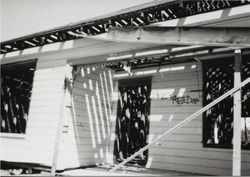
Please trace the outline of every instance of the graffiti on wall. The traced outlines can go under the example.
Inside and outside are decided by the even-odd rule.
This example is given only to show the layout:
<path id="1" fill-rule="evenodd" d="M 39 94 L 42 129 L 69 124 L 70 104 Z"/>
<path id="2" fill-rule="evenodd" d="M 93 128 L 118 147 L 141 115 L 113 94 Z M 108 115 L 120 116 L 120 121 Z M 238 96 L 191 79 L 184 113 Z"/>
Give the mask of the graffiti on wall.
<path id="1" fill-rule="evenodd" d="M 172 104 L 198 104 L 200 102 L 199 98 L 194 98 L 189 95 L 184 96 L 180 97 L 179 97 L 176 95 L 172 95 L 169 97 L 164 97 L 160 98 L 163 100 L 167 100 L 165 99 L 173 101 L 172 102 Z"/>
<path id="2" fill-rule="evenodd" d="M 200 101 L 199 100 L 198 98 L 194 98 L 188 95 L 181 97 L 177 97 L 176 95 L 172 95 L 170 98 L 170 99 L 174 105 L 175 103 L 178 104 L 196 104 Z"/>

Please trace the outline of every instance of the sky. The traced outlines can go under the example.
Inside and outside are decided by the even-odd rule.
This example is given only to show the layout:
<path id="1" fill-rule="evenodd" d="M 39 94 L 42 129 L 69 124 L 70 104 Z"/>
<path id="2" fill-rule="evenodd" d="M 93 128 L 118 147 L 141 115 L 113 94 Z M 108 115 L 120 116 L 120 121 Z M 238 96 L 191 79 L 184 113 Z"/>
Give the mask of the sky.
<path id="1" fill-rule="evenodd" d="M 154 0 L 0 0 L 1 4 L 1 33 L 0 40 L 4 41 L 42 31 L 80 21 L 90 18 L 105 14 L 119 10 L 125 8 L 149 2 Z"/>

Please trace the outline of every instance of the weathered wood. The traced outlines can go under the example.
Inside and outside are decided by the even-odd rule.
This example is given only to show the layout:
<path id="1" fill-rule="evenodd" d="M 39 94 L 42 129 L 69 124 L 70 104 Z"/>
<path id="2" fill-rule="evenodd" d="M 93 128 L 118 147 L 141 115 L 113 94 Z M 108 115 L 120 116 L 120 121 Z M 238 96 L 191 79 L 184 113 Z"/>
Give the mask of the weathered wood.
<path id="1" fill-rule="evenodd" d="M 64 94 L 62 95 L 60 109 L 60 113 L 58 119 L 57 132 L 56 136 L 54 149 L 53 154 L 52 164 L 51 169 L 51 176 L 55 176 L 57 165 L 58 158 L 60 145 L 61 143 L 62 129 L 63 119 L 64 115 L 63 117 L 65 106 L 65 102 L 66 90 L 64 90 Z"/>
<path id="2" fill-rule="evenodd" d="M 81 72 L 77 73 L 76 78 L 73 85 L 71 102 L 72 108 L 72 112 L 69 116 L 69 121 L 67 131 L 67 136 L 65 136 L 64 141 L 60 149 L 61 153 L 60 158 L 63 161 L 58 162 L 58 169 L 62 169 L 72 167 L 84 166 L 89 165 L 93 165 L 97 163 L 105 163 L 107 159 L 106 153 L 109 147 L 110 142 L 108 133 L 110 117 L 108 101 L 108 97 L 111 97 L 111 86 L 109 77 L 108 73 L 106 74 L 107 80 L 107 88 L 104 82 L 104 78 L 102 77 L 103 86 L 106 91 L 108 90 L 109 94 L 103 92 L 101 85 L 100 77 L 98 71 L 91 71 L 86 76 L 91 78 L 93 86 L 93 90 L 90 90 L 88 81 L 87 84 L 87 89 L 84 88 L 83 83 L 89 80 L 81 76 Z M 100 95 L 96 95 L 96 89 L 99 89 Z M 103 152 L 103 157 L 100 161 L 100 152 Z M 96 82 L 98 82 L 98 87 L 97 87 Z M 108 71 L 107 67 L 105 70 Z"/>
<path id="3" fill-rule="evenodd" d="M 217 46 L 227 46 L 250 47 L 250 32 L 248 28 L 239 28 L 231 27 L 233 28 L 213 27 L 129 27 L 121 28 L 117 27 L 112 29 L 108 32 L 108 39 L 119 42 L 129 42 L 150 44 L 154 44 L 177 45 L 196 45 Z"/>
<path id="4" fill-rule="evenodd" d="M 241 174 L 241 90 L 238 90 L 238 91 L 234 93 L 234 109 L 233 128 L 233 168 L 232 175 L 235 176 L 240 176 Z M 242 61 L 241 54 L 241 50 L 235 50 L 235 62 L 234 81 L 234 86 L 236 87 L 240 85 L 241 81 L 241 65 Z"/>
<path id="5" fill-rule="evenodd" d="M 195 118 L 200 115 L 207 110 L 221 101 L 241 88 L 250 82 L 250 78 L 249 78 L 244 81 L 218 98 L 210 103 L 208 105 L 197 111 L 193 114 L 184 120 L 179 123 L 169 130 L 164 133 L 160 136 L 156 138 L 149 144 L 142 148 L 131 156 L 110 170 L 110 172 L 112 172 L 124 165 L 128 162 L 130 161 L 138 155 L 140 154 L 149 148 L 158 141 L 165 136 L 168 135 L 177 129 L 183 126 Z"/>

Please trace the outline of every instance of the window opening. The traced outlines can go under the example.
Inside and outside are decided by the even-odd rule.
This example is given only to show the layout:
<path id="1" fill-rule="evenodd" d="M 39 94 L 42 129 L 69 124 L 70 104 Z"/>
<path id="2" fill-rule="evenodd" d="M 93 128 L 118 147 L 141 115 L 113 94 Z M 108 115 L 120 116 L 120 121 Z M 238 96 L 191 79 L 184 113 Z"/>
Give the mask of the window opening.
<path id="1" fill-rule="evenodd" d="M 116 129 L 116 137 L 114 150 L 114 154 L 118 163 L 122 161 L 133 154 L 141 148 L 148 144 L 149 126 L 150 104 L 151 80 L 151 78 L 138 78 L 140 79 L 120 80 L 119 83 L 119 96 L 117 112 Z M 145 151 L 142 155 L 138 156 L 132 161 L 129 163 L 141 165 L 146 165 L 148 156 L 148 151 Z"/>
<path id="2" fill-rule="evenodd" d="M 3 65 L 1 67 L 1 132 L 8 133 L 18 133 L 25 134 L 26 128 L 28 118 L 29 106 L 31 97 L 32 89 L 33 82 L 34 72 L 36 68 L 36 62 L 32 61 L 33 62 L 25 62 Z"/>
<path id="3" fill-rule="evenodd" d="M 233 128 L 233 95 L 228 97 L 207 111 L 203 115 L 203 143 L 205 147 L 232 148 Z M 234 86 L 234 58 L 226 58 L 222 60 L 213 60 L 203 61 L 203 106 L 205 106 L 229 90 Z M 248 85 L 242 88 L 242 148 L 246 149 L 250 149 L 250 86 Z M 245 55 L 242 59 L 242 70 L 241 75 L 243 81 L 250 76 L 250 65 L 249 56 Z"/>

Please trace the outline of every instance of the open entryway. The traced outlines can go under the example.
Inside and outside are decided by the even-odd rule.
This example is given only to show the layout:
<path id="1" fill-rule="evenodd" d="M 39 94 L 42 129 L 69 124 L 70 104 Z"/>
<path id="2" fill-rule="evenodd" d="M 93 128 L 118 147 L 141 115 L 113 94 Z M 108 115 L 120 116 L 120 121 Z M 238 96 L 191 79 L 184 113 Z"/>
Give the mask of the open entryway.
<path id="1" fill-rule="evenodd" d="M 141 78 L 118 80 L 119 87 L 119 98 L 117 104 L 116 133 L 116 138 L 114 146 L 114 155 L 116 162 L 120 162 L 133 154 L 148 143 L 149 127 L 150 103 L 151 81 L 150 76 L 145 78 Z M 144 153 L 137 157 L 129 163 L 141 165 L 146 165 L 148 157 L 148 151 L 145 151 Z"/>

